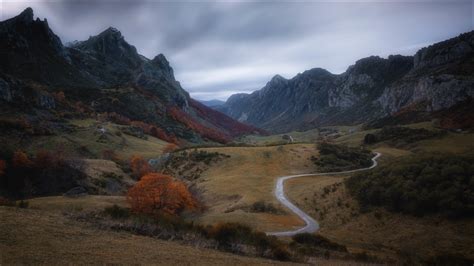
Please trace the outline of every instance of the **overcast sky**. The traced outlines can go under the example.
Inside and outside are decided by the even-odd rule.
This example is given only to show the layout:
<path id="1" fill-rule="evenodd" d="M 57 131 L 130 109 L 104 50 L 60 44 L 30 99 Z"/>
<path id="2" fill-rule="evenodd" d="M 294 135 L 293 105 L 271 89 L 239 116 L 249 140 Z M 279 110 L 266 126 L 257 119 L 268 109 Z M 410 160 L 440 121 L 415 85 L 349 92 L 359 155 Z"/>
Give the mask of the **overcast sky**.
<path id="1" fill-rule="evenodd" d="M 277 2 L 261 1 L 230 2 L 192 1 L 109 1 L 64 0 L 34 1 L 0 0 L 1 21 L 14 16 L 28 6 L 33 7 L 36 17 L 47 18 L 50 26 L 64 43 L 75 40 L 84 40 L 112 26 L 120 30 L 128 42 L 136 47 L 140 53 L 151 59 L 161 52 L 167 57 L 175 71 L 176 78 L 193 97 L 199 99 L 225 99 L 233 93 L 254 91 L 264 86 L 269 79 L 276 74 L 289 78 L 310 68 L 321 67 L 335 73 L 343 72 L 358 59 L 372 55 L 387 56 L 391 54 L 412 55 L 420 48 L 473 29 L 473 0 L 459 1 L 320 1 Z"/>

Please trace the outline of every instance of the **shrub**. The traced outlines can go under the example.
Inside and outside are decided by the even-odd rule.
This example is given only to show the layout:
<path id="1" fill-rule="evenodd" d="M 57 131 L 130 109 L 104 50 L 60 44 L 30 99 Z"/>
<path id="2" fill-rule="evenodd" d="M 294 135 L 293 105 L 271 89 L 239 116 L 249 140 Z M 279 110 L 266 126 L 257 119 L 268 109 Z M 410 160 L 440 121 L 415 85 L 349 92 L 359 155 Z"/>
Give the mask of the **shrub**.
<path id="1" fill-rule="evenodd" d="M 21 198 L 33 196 L 49 195 L 66 192 L 70 189 L 79 185 L 80 179 L 85 178 L 83 171 L 83 160 L 65 160 L 62 156 L 62 152 L 60 149 L 55 152 L 46 151 L 42 150 L 38 151 L 35 157 L 31 158 L 25 153 L 19 150 L 14 153 L 10 161 L 7 162 L 8 168 L 6 168 L 3 175 L 0 180 L 0 189 L 6 193 L 9 197 L 16 198 Z"/>
<path id="2" fill-rule="evenodd" d="M 151 172 L 152 172 L 152 170 L 150 166 L 146 160 L 142 157 L 138 155 L 133 155 L 130 160 L 130 168 L 132 172 L 133 177 L 137 179 Z"/>
<path id="3" fill-rule="evenodd" d="M 291 255 L 287 248 L 286 248 L 283 246 L 278 246 L 272 250 L 272 257 L 278 260 L 283 261 L 290 261 L 291 259 Z"/>
<path id="4" fill-rule="evenodd" d="M 271 202 L 267 204 L 267 203 L 263 201 L 257 201 L 251 205 L 250 210 L 253 212 L 262 212 L 277 213 L 278 211 Z"/>
<path id="5" fill-rule="evenodd" d="M 13 155 L 12 161 L 13 167 L 20 168 L 24 168 L 31 167 L 33 164 L 31 160 L 29 159 L 27 154 L 20 150 L 17 150 Z"/>
<path id="6" fill-rule="evenodd" d="M 20 208 L 28 208 L 29 206 L 29 202 L 27 201 L 21 200 L 21 201 L 17 203 L 17 207 Z"/>
<path id="7" fill-rule="evenodd" d="M 303 233 L 293 236 L 292 240 L 297 243 L 310 246 L 319 247 L 330 250 L 340 251 L 347 252 L 347 248 L 345 246 L 335 243 L 324 237 L 320 235 L 318 235 L 307 233 Z"/>
<path id="8" fill-rule="evenodd" d="M 402 147 L 408 144 L 416 142 L 422 140 L 433 138 L 441 136 L 446 132 L 442 131 L 435 131 L 429 130 L 422 128 L 413 128 L 394 126 L 385 126 L 378 132 L 374 134 L 367 134 L 364 138 L 364 144 L 373 144 L 379 142 L 385 141 L 389 144 L 396 147 Z"/>
<path id="9" fill-rule="evenodd" d="M 114 205 L 110 207 L 107 207 L 104 209 L 104 213 L 108 215 L 114 219 L 124 219 L 130 217 L 130 213 L 129 209 L 121 207 L 117 206 L 119 205 L 114 204 Z"/>
<path id="10" fill-rule="evenodd" d="M 213 227 L 210 231 L 210 236 L 215 239 L 218 243 L 219 247 L 228 250 L 236 251 L 239 244 L 247 244 L 252 242 L 252 230 L 250 227 L 236 223 L 219 223 Z"/>
<path id="11" fill-rule="evenodd" d="M 345 184 L 351 194 L 359 201 L 361 208 L 366 208 L 370 206 L 382 206 L 391 211 L 400 212 L 416 215 L 423 215 L 433 213 L 441 213 L 451 217 L 458 216 L 472 216 L 474 212 L 474 193 L 472 189 L 474 182 L 473 178 L 474 172 L 474 155 L 456 156 L 450 154 L 444 155 L 419 155 L 394 160 L 390 165 L 381 166 L 371 171 L 354 175 L 347 179 Z"/>
<path id="12" fill-rule="evenodd" d="M 364 167 L 369 167 L 372 163 L 371 159 L 372 155 L 370 151 L 362 148 L 354 148 L 341 145 L 329 144 L 331 143 L 323 142 L 318 144 L 320 154 L 320 158 L 313 157 L 311 158 L 314 163 L 321 168 L 322 171 L 341 171 L 359 168 Z"/>
<path id="13" fill-rule="evenodd" d="M 131 204 L 132 210 L 137 213 L 141 213 L 151 215 L 157 215 L 161 214 L 176 215 L 186 210 L 195 210 L 199 207 L 197 201 L 189 191 L 183 182 L 173 180 L 171 176 L 154 173 L 149 173 L 141 178 L 128 192 L 127 197 L 127 201 Z"/>

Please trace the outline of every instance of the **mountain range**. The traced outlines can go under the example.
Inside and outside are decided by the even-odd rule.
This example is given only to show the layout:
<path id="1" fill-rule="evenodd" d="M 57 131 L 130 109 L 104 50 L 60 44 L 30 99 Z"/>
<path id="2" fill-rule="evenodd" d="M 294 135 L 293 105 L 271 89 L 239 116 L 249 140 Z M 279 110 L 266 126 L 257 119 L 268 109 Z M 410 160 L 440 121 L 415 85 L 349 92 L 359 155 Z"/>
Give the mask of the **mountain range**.
<path id="1" fill-rule="evenodd" d="M 201 100 L 200 102 L 205 105 L 209 107 L 214 107 L 219 106 L 225 104 L 225 101 L 217 100 L 218 99 L 214 99 L 212 100 Z"/>
<path id="2" fill-rule="evenodd" d="M 472 99 L 474 95 L 474 32 L 468 32 L 456 37 L 419 50 L 414 56 L 393 55 L 386 58 L 374 56 L 361 59 L 341 74 L 333 74 L 324 69 L 316 68 L 305 71 L 290 79 L 286 79 L 279 75 L 274 76 L 263 88 L 250 94 L 236 94 L 229 97 L 225 104 L 214 108 L 240 121 L 274 132 L 285 132 L 293 130 L 303 130 L 323 126 L 347 124 L 351 125 L 365 123 L 370 126 L 379 126 L 395 123 L 405 123 L 438 118 L 443 127 L 468 127 L 474 125 Z"/>
<path id="3" fill-rule="evenodd" d="M 322 68 L 307 70 L 290 79 L 276 75 L 261 89 L 249 94 L 234 94 L 224 103 L 212 101 L 202 102 L 192 99 L 175 78 L 172 67 L 164 55 L 160 53 L 152 59 L 140 55 L 135 47 L 129 44 L 118 30 L 111 27 L 88 39 L 64 45 L 56 34 L 50 29 L 47 20 L 34 19 L 33 10 L 27 7 L 20 15 L 0 23 L 0 110 L 3 117 L 23 119 L 39 133 L 60 127 L 63 119 L 104 117 L 115 122 L 139 121 L 147 129 L 152 128 L 165 141 L 199 143 L 207 141 L 226 143 L 239 136 L 247 134 L 264 134 L 268 131 L 280 133 L 295 130 L 305 130 L 322 126 L 364 124 L 371 127 L 435 119 L 439 119 L 441 126 L 447 128 L 460 128 L 471 127 L 474 122 L 472 100 L 474 93 L 474 32 L 464 33 L 457 37 L 421 49 L 413 56 L 394 55 L 384 58 L 373 56 L 361 59 L 341 74 L 333 74 Z"/>
<path id="4" fill-rule="evenodd" d="M 100 116 L 122 121 L 138 121 L 161 132 L 166 140 L 177 139 L 187 142 L 199 143 L 205 141 L 225 143 L 238 135 L 264 132 L 256 128 L 240 123 L 192 99 L 175 78 L 172 67 L 162 53 L 150 59 L 140 55 L 135 47 L 129 44 L 118 30 L 112 27 L 84 41 L 78 41 L 64 46 L 59 37 L 50 29 L 47 20 L 34 19 L 33 10 L 28 8 L 15 17 L 0 23 L 0 96 L 2 116 L 15 117 L 21 116 L 31 125 L 39 127 L 46 125 L 51 129 L 60 124 L 61 119 L 79 117 L 95 117 Z"/>

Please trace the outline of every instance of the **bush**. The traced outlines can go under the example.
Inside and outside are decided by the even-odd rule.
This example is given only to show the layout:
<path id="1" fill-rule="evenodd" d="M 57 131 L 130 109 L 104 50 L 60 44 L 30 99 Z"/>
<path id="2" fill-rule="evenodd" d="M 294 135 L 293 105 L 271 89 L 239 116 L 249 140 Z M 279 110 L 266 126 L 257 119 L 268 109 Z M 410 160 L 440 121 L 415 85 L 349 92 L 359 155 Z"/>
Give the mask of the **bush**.
<path id="1" fill-rule="evenodd" d="M 14 198 L 22 198 L 36 196 L 52 195 L 65 192 L 79 185 L 81 179 L 85 178 L 82 166 L 84 165 L 82 160 L 65 160 L 62 155 L 62 150 L 51 151 L 53 152 L 41 150 L 37 152 L 35 157 L 30 157 L 24 152 L 19 150 L 14 153 L 11 158 L 6 164 L 3 175 L 0 175 L 0 190 L 5 191 L 5 195 Z"/>
<path id="2" fill-rule="evenodd" d="M 140 179 L 143 176 L 147 174 L 152 172 L 152 170 L 150 166 L 146 160 L 141 156 L 137 155 L 133 155 L 130 160 L 130 168 L 132 172 L 132 176 L 136 179 Z"/>
<path id="3" fill-rule="evenodd" d="M 184 183 L 179 181 L 174 181 L 171 176 L 155 173 L 151 173 L 142 177 L 140 181 L 135 184 L 127 193 L 127 200 L 131 205 L 133 212 L 155 216 L 160 214 L 177 215 L 186 210 L 192 211 L 198 209 L 198 203 L 194 197 L 189 191 Z"/>
<path id="4" fill-rule="evenodd" d="M 472 189 L 474 182 L 474 155 L 459 156 L 449 155 L 418 155 L 399 159 L 389 164 L 371 171 L 354 175 L 347 179 L 345 184 L 349 191 L 359 202 L 362 209 L 371 206 L 382 206 L 391 211 L 406 213 L 419 216 L 432 213 L 440 213 L 452 217 L 472 217 L 474 213 L 474 193 Z"/>
<path id="5" fill-rule="evenodd" d="M 354 148 L 341 145 L 329 144 L 331 143 L 323 142 L 318 144 L 320 154 L 320 158 L 314 157 L 310 158 L 316 165 L 320 167 L 321 171 L 342 171 L 366 167 L 372 166 L 372 160 L 371 162 L 372 155 L 370 151 L 362 148 Z"/>
<path id="6" fill-rule="evenodd" d="M 388 126 L 383 128 L 378 132 L 374 134 L 367 134 L 364 138 L 364 144 L 373 144 L 379 142 L 385 141 L 389 144 L 396 147 L 402 147 L 407 145 L 418 141 L 437 137 L 441 136 L 446 132 L 442 131 L 436 131 L 428 130 L 423 128 L 419 128 L 397 127 Z"/>
<path id="7" fill-rule="evenodd" d="M 130 217 L 130 213 L 129 209 L 121 207 L 117 206 L 119 205 L 114 204 L 114 205 L 110 207 L 107 207 L 104 209 L 104 213 L 108 215 L 114 219 L 124 219 Z"/>
<path id="8" fill-rule="evenodd" d="M 287 248 L 286 248 L 283 246 L 279 246 L 272 250 L 272 257 L 278 260 L 283 261 L 290 261 L 292 256 L 291 255 Z"/>
<path id="9" fill-rule="evenodd" d="M 268 204 L 263 201 L 258 201 L 254 203 L 253 203 L 250 208 L 250 211 L 260 213 L 266 212 L 271 213 L 278 213 L 278 209 L 276 209 L 272 203 L 268 203 Z"/>
<path id="10" fill-rule="evenodd" d="M 250 227 L 235 223 L 221 223 L 214 226 L 210 231 L 210 236 L 218 242 L 219 247 L 223 249 L 228 250 L 236 251 L 236 250 L 240 244 L 247 244 L 252 242 L 252 230 Z"/>
<path id="11" fill-rule="evenodd" d="M 318 235 L 307 233 L 302 233 L 294 236 L 293 236 L 292 240 L 297 243 L 300 244 L 316 247 L 324 248 L 325 249 L 338 251 L 347 252 L 347 248 L 345 246 L 335 243 L 324 237 L 320 235 Z"/>
<path id="12" fill-rule="evenodd" d="M 209 229 L 208 234 L 209 237 L 217 241 L 219 248 L 236 253 L 242 253 L 242 249 L 244 245 L 253 246 L 257 254 L 263 256 L 266 254 L 270 257 L 278 260 L 287 261 L 292 259 L 292 256 L 283 243 L 274 237 L 271 237 L 262 232 L 254 231 L 249 227 L 238 223 L 219 223 Z"/>
<path id="13" fill-rule="evenodd" d="M 28 208 L 29 206 L 29 202 L 27 201 L 21 200 L 21 201 L 17 203 L 17 207 L 20 208 Z"/>

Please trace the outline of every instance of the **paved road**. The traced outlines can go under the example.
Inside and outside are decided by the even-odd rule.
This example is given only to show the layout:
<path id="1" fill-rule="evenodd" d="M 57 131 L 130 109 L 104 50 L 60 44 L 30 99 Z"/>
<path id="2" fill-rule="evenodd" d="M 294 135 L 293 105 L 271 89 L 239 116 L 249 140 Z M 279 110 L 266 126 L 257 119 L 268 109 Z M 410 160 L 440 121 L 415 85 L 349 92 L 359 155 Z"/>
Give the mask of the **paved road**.
<path id="1" fill-rule="evenodd" d="M 284 182 L 289 179 L 298 177 L 311 176 L 319 176 L 336 175 L 352 173 L 368 170 L 373 168 L 377 166 L 377 160 L 381 155 L 381 153 L 376 152 L 376 154 L 372 159 L 373 164 L 370 167 L 352 170 L 339 172 L 320 173 L 304 174 L 285 176 L 279 177 L 276 184 L 275 195 L 280 202 L 287 207 L 297 215 L 307 224 L 303 227 L 295 230 L 290 231 L 272 232 L 267 232 L 267 235 L 284 236 L 292 236 L 299 233 L 312 233 L 318 230 L 319 226 L 318 222 L 311 217 L 296 206 L 287 199 L 284 193 Z"/>

